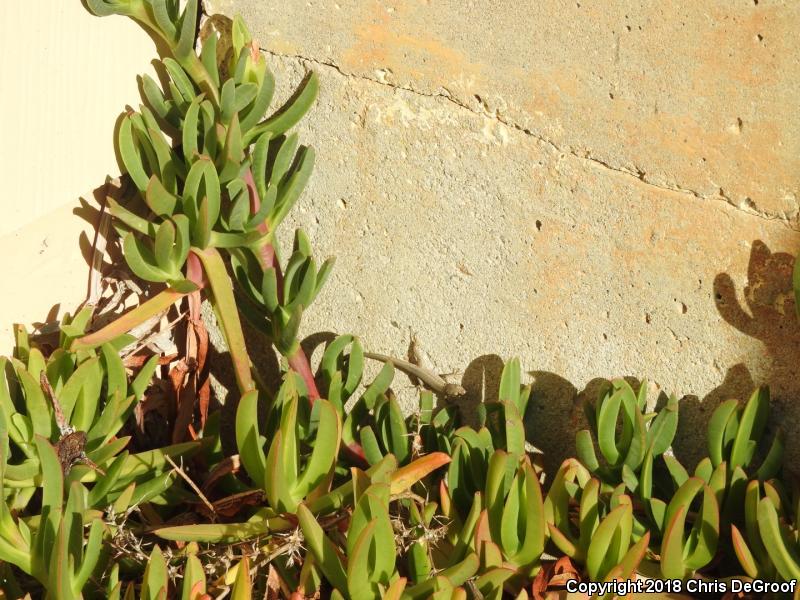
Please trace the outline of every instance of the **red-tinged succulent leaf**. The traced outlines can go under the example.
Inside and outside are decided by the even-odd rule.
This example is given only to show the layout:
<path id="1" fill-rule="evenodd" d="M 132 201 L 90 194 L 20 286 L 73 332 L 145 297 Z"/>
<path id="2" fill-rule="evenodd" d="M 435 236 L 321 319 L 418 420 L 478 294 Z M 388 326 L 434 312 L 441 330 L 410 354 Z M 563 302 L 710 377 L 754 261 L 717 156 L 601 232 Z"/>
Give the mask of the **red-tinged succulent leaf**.
<path id="1" fill-rule="evenodd" d="M 719 505 L 712 489 L 706 485 L 703 491 L 701 510 L 695 519 L 689 539 L 693 546 L 685 558 L 687 567 L 692 570 L 698 570 L 711 562 L 716 554 L 720 535 L 720 522 Z"/>
<path id="2" fill-rule="evenodd" d="M 293 484 L 292 492 L 296 497 L 303 498 L 325 481 L 333 471 L 335 467 L 335 460 L 341 440 L 341 421 L 335 407 L 329 402 L 325 400 L 320 400 L 318 417 L 319 421 L 314 446 L 303 471 L 300 476 Z"/>
<path id="3" fill-rule="evenodd" d="M 376 527 L 378 522 L 377 518 L 370 521 L 357 531 L 352 531 L 348 537 L 348 543 L 357 533 L 358 537 L 353 542 L 348 544 L 347 560 L 347 576 L 348 586 L 347 590 L 352 598 L 368 598 L 376 592 L 376 579 L 381 575 L 376 566 L 376 561 L 382 559 L 374 543 L 376 536 Z M 391 560 L 394 561 L 394 556 L 390 556 Z"/>
<path id="4" fill-rule="evenodd" d="M 561 552 L 571 558 L 579 557 L 581 554 L 580 550 L 567 536 L 551 523 L 547 523 L 551 539 Z"/>
<path id="5" fill-rule="evenodd" d="M 401 600 L 404 591 L 408 580 L 404 577 L 400 577 L 392 583 L 383 595 L 383 600 Z"/>
<path id="6" fill-rule="evenodd" d="M 451 458 L 446 454 L 441 452 L 434 452 L 417 459 L 411 463 L 394 471 L 391 475 L 391 494 L 398 494 L 407 490 L 415 483 L 419 481 L 435 470 L 449 463 Z"/>
<path id="7" fill-rule="evenodd" d="M 243 395 L 240 399 L 237 407 L 235 428 L 237 446 L 239 450 L 239 460 L 258 487 L 265 487 L 266 471 L 266 457 L 264 453 L 262 437 L 258 429 L 258 392 L 254 390 Z"/>
<path id="8" fill-rule="evenodd" d="M 662 575 L 667 578 L 683 578 L 686 574 L 686 567 L 684 563 L 683 553 L 684 539 L 684 525 L 686 513 L 686 506 L 679 506 L 673 514 L 672 518 L 667 523 L 665 533 L 662 541 L 660 566 Z"/>
<path id="9" fill-rule="evenodd" d="M 187 294 L 168 288 L 98 331 L 86 335 L 73 341 L 70 348 L 71 351 L 89 350 L 110 342 L 151 318 L 164 312 Z"/>
<path id="10" fill-rule="evenodd" d="M 306 386 L 309 400 L 313 406 L 314 401 L 320 398 L 320 394 L 317 388 L 316 383 L 307 358 L 301 347 L 298 345 L 287 359 L 290 368 L 301 376 Z"/>
<path id="11" fill-rule="evenodd" d="M 491 543 L 492 541 L 488 512 L 485 509 L 480 512 L 475 528 L 474 535 L 474 544 L 476 548 L 480 548 L 485 543 Z"/>
<path id="12" fill-rule="evenodd" d="M 616 553 L 616 548 L 612 550 L 617 544 L 627 546 L 630 539 L 630 531 L 625 524 L 625 520 L 630 520 L 631 508 L 629 504 L 621 504 L 615 508 L 603 519 L 594 533 L 586 557 L 586 567 L 591 580 L 598 580 L 605 577 L 619 557 Z"/>
<path id="13" fill-rule="evenodd" d="M 211 598 L 205 592 L 206 581 L 196 581 L 192 587 L 189 593 L 189 599 L 203 600 L 206 598 Z"/>
<path id="14" fill-rule="evenodd" d="M 796 549 L 794 540 L 789 539 L 785 528 L 781 525 L 777 509 L 769 498 L 764 498 L 759 501 L 757 517 L 762 539 L 771 560 L 779 574 L 787 581 L 800 578 L 800 558 Z"/>
<path id="15" fill-rule="evenodd" d="M 448 487 L 444 479 L 441 479 L 439 483 L 439 496 L 442 514 L 450 519 L 452 514 L 451 509 L 452 505 Z"/>
<path id="16" fill-rule="evenodd" d="M 630 548 L 621 561 L 618 566 L 621 570 L 621 576 L 626 579 L 632 577 L 634 573 L 643 559 L 647 551 L 650 539 L 650 532 L 648 531 L 641 537 L 639 541 Z"/>
<path id="17" fill-rule="evenodd" d="M 732 524 L 731 527 L 731 540 L 734 551 L 738 559 L 740 564 L 747 575 L 753 578 L 757 578 L 759 571 L 758 565 L 753 556 L 738 528 Z"/>
<path id="18" fill-rule="evenodd" d="M 485 570 L 475 581 L 475 585 L 481 594 L 487 595 L 501 593 L 503 589 L 503 584 L 517 574 L 514 569 L 505 567 L 495 567 Z"/>
<path id="19" fill-rule="evenodd" d="M 504 565 L 503 554 L 498 545 L 492 542 L 487 540 L 476 546 L 479 551 L 483 569 L 486 570 L 495 567 L 501 567 Z"/>
<path id="20" fill-rule="evenodd" d="M 237 575 L 232 589 L 231 600 L 251 600 L 252 596 L 252 586 L 250 578 L 249 560 L 245 553 L 238 565 Z"/>
<path id="21" fill-rule="evenodd" d="M 306 546 L 313 555 L 323 574 L 337 589 L 346 590 L 348 586 L 346 573 L 337 547 L 326 535 L 314 516 L 302 502 L 297 509 L 297 516 L 306 542 Z"/>

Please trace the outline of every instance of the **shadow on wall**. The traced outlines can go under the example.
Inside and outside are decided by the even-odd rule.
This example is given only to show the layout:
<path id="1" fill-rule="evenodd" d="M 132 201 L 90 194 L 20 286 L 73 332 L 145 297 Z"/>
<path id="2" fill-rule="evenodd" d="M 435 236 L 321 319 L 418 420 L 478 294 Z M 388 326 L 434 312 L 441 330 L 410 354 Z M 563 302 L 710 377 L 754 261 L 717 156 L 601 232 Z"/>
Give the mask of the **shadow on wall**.
<path id="1" fill-rule="evenodd" d="M 737 330 L 760 342 L 764 355 L 728 367 L 723 381 L 705 397 L 686 396 L 680 400 L 680 421 L 673 449 L 676 456 L 687 468 L 691 468 L 706 454 L 705 439 L 697 433 L 704 430 L 715 408 L 729 398 L 747 399 L 757 385 L 769 384 L 773 399 L 772 426 L 779 424 L 787 431 L 800 431 L 800 406 L 793 401 L 800 396 L 800 322 L 796 315 L 792 283 L 794 258 L 791 254 L 771 251 L 761 240 L 752 243 L 746 283 L 742 290 L 737 290 L 730 273 L 720 273 L 714 280 L 714 302 L 721 317 Z M 548 472 L 555 472 L 562 461 L 575 453 L 575 432 L 587 426 L 583 411 L 583 404 L 596 398 L 603 379 L 594 379 L 580 392 L 571 382 L 552 372 L 529 371 L 532 390 L 526 421 L 527 439 L 545 453 L 544 462 Z M 467 393 L 460 406 L 466 423 L 476 426 L 478 403 L 496 400 L 504 361 L 497 355 L 484 355 L 474 359 L 464 373 L 461 383 Z M 236 388 L 224 357 L 212 346 L 212 373 L 219 383 L 214 389 L 217 402 L 229 406 L 223 427 L 227 432 L 231 427 L 236 402 L 225 402 L 228 391 Z M 267 343 L 247 328 L 248 347 L 255 349 L 259 364 L 265 365 L 265 378 L 274 383 L 279 377 L 279 366 Z M 111 267 L 125 264 L 116 244 L 111 243 L 104 249 L 109 255 L 100 268 L 104 275 L 121 276 Z M 328 331 L 306 338 L 303 346 L 310 357 L 335 336 Z M 74 213 L 95 225 L 99 219 L 98 208 L 83 200 Z M 54 321 L 58 309 L 57 305 L 37 328 L 49 332 L 35 337 L 47 346 L 48 334 L 57 336 L 57 328 L 46 329 L 46 325 Z M 106 184 L 94 191 L 98 207 L 106 194 L 118 197 L 125 191 Z M 92 262 L 93 244 L 83 233 L 79 243 L 87 264 Z M 798 456 L 800 447 L 790 435 L 787 440 L 788 456 Z M 637 388 L 639 381 L 626 377 Z"/>
<path id="2" fill-rule="evenodd" d="M 729 368 L 723 382 L 700 402 L 696 396 L 685 397 L 681 404 L 681 419 L 675 442 L 676 455 L 689 445 L 688 441 L 700 427 L 704 429 L 714 410 L 721 402 L 731 398 L 746 399 L 758 385 L 769 385 L 772 399 L 771 430 L 779 424 L 785 431 L 797 431 L 800 426 L 800 408 L 794 400 L 800 395 L 800 321 L 796 313 L 792 282 L 795 257 L 788 253 L 778 252 L 774 253 L 759 239 L 752 243 L 746 284 L 739 295 L 729 274 L 721 273 L 714 280 L 714 298 L 718 311 L 725 321 L 741 332 L 761 342 L 766 360 L 758 361 L 765 366 L 755 378 L 746 364 L 740 363 Z M 790 435 L 787 439 L 787 455 L 797 457 L 798 447 L 794 438 Z M 686 452 L 678 456 L 692 465 L 703 456 Z"/>
<path id="3" fill-rule="evenodd" d="M 747 400 L 758 385 L 768 384 L 772 395 L 772 429 L 779 424 L 787 431 L 800 431 L 800 407 L 793 402 L 800 394 L 800 321 L 796 315 L 792 283 L 794 257 L 787 253 L 773 253 L 761 240 L 752 243 L 747 282 L 739 297 L 731 276 L 726 273 L 718 274 L 714 284 L 714 302 L 723 319 L 738 330 L 762 343 L 767 360 L 757 357 L 758 377 L 754 377 L 748 365 L 741 363 L 728 367 L 724 380 L 705 397 L 687 396 L 680 399 L 680 418 L 673 451 L 682 464 L 691 470 L 706 454 L 705 438 L 697 433 L 705 431 L 709 419 L 718 405 L 731 398 Z M 571 382 L 554 373 L 543 371 L 530 371 L 532 392 L 526 419 L 527 439 L 545 453 L 544 464 L 547 472 L 555 472 L 562 461 L 575 454 L 575 433 L 587 425 L 583 412 L 583 403 L 596 399 L 604 379 L 594 379 L 580 392 Z M 465 372 L 461 384 L 467 392 L 463 405 L 465 421 L 476 425 L 477 406 L 480 402 L 496 400 L 503 363 L 498 355 L 484 355 L 473 360 Z M 787 441 L 787 454 L 794 457 L 798 450 L 790 436 Z M 625 377 L 636 388 L 640 383 L 637 379 Z M 663 397 L 657 400 L 659 405 L 664 401 Z"/>
<path id="4" fill-rule="evenodd" d="M 800 323 L 796 317 L 792 287 L 793 256 L 787 253 L 772 253 L 763 242 L 757 241 L 752 244 L 747 283 L 739 299 L 731 276 L 723 272 L 715 278 L 714 298 L 718 311 L 725 321 L 743 333 L 762 342 L 767 358 L 765 369 L 763 359 L 753 360 L 760 376 L 754 377 L 747 364 L 741 363 L 729 367 L 723 382 L 704 397 L 686 396 L 680 399 L 679 425 L 673 448 L 676 457 L 690 470 L 706 455 L 704 431 L 715 408 L 730 398 L 746 400 L 759 384 L 769 383 L 773 397 L 773 425 L 780 423 L 788 431 L 800 431 L 800 411 L 789 402 L 800 393 L 800 380 L 797 376 L 797 368 L 800 363 Z M 575 433 L 588 426 L 583 411 L 584 403 L 596 399 L 605 380 L 600 378 L 594 379 L 580 391 L 568 380 L 554 373 L 545 371 L 528 371 L 532 392 L 525 421 L 527 439 L 544 453 L 545 472 L 554 473 L 563 460 L 575 455 Z M 480 403 L 496 401 L 504 362 L 498 355 L 488 354 L 473 359 L 462 376 L 461 384 L 467 392 L 459 404 L 465 424 L 477 426 L 477 408 Z M 318 358 L 326 345 L 337 336 L 327 331 L 311 335 L 302 342 L 308 357 Z M 269 363 L 264 377 L 277 386 L 280 371 L 274 358 L 267 360 L 268 352 L 261 352 L 260 359 Z M 217 368 L 214 373 L 228 390 L 236 389 L 227 367 Z M 248 347 L 265 349 L 265 341 L 248 330 Z M 667 400 L 663 392 L 660 397 L 648 399 L 660 406 Z M 624 377 L 634 388 L 638 388 L 640 380 L 630 377 Z M 789 456 L 798 449 L 792 447 L 793 441 L 790 437 L 787 442 Z M 228 365 L 223 357 L 217 357 L 216 365 Z M 233 411 L 229 410 L 225 421 L 232 423 Z"/>
<path id="5" fill-rule="evenodd" d="M 800 322 L 796 314 L 792 282 L 792 275 L 795 258 L 787 253 L 773 253 L 761 240 L 753 242 L 748 270 L 748 282 L 742 291 L 745 306 L 738 300 L 732 280 L 728 274 L 719 274 L 715 281 L 715 300 L 721 316 L 730 324 L 743 333 L 760 341 L 769 360 L 769 370 L 766 377 L 776 397 L 786 400 L 796 395 L 800 386 L 797 375 L 800 356 Z"/>

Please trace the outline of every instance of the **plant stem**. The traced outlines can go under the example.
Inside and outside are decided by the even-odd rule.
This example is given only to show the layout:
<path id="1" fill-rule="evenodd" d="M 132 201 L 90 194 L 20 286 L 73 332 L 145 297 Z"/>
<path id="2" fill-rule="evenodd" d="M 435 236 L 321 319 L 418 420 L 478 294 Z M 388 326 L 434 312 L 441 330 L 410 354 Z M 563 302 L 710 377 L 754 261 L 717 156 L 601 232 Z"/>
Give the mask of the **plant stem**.
<path id="1" fill-rule="evenodd" d="M 219 91 L 213 82 L 210 75 L 201 61 L 194 51 L 190 52 L 187 56 L 180 57 L 174 54 L 175 47 L 175 42 L 167 37 L 157 23 L 152 20 L 146 9 L 142 7 L 141 10 L 134 11 L 130 16 L 148 29 L 161 39 L 164 45 L 169 48 L 172 56 L 190 76 L 202 91 L 206 93 L 215 107 L 219 107 Z"/>
<path id="2" fill-rule="evenodd" d="M 191 255 L 196 255 L 202 265 L 209 284 L 211 299 L 221 329 L 227 343 L 233 364 L 238 387 L 242 395 L 255 389 L 252 377 L 250 360 L 247 350 L 231 283 L 222 258 L 215 248 L 209 248 L 202 250 L 193 247 Z"/>
<path id="3" fill-rule="evenodd" d="M 289 367 L 300 375 L 308 389 L 309 399 L 312 405 L 315 400 L 321 398 L 315 383 L 314 377 L 308 360 L 302 349 L 298 344 L 295 351 L 289 356 L 287 356 L 287 360 Z"/>
<path id="4" fill-rule="evenodd" d="M 300 375 L 306 385 L 309 399 L 312 405 L 320 396 L 308 358 L 298 343 L 296 348 L 291 355 L 286 356 L 290 368 Z M 265 242 L 259 249 L 257 256 L 263 270 L 272 267 L 275 271 L 279 298 L 283 296 L 283 281 L 282 270 L 276 256 L 275 250 L 271 242 Z M 251 213 L 256 214 L 260 207 L 260 200 L 251 170 L 249 167 L 243 176 L 248 189 Z M 269 233 L 269 224 L 266 220 L 258 226 L 259 232 L 265 235 Z"/>

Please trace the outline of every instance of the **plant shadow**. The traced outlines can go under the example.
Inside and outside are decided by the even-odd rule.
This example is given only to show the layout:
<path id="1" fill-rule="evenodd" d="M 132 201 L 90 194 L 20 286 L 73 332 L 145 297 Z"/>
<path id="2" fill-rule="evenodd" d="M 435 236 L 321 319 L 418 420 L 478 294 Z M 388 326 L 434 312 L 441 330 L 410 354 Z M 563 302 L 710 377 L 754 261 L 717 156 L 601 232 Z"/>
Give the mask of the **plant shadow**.
<path id="1" fill-rule="evenodd" d="M 730 273 L 720 273 L 715 277 L 713 300 L 718 313 L 727 324 L 760 343 L 761 355 L 752 354 L 746 361 L 727 367 L 723 381 L 705 396 L 688 395 L 680 399 L 680 419 L 673 447 L 674 455 L 690 470 L 707 454 L 704 432 L 715 408 L 730 398 L 746 400 L 759 384 L 769 384 L 773 400 L 771 429 L 779 423 L 790 432 L 800 428 L 800 412 L 792 401 L 800 392 L 800 380 L 795 373 L 800 360 L 800 322 L 796 314 L 792 282 L 794 258 L 790 253 L 772 251 L 762 240 L 752 242 L 746 282 L 739 291 Z M 547 472 L 554 473 L 563 460 L 575 455 L 575 433 L 587 425 L 582 408 L 583 404 L 596 398 L 605 379 L 593 379 L 581 389 L 557 373 L 533 370 L 527 372 L 532 390 L 525 422 L 527 440 L 545 453 L 543 459 Z M 481 403 L 496 401 L 504 363 L 497 354 L 485 354 L 472 360 L 464 372 L 461 383 L 466 393 L 458 402 L 464 425 L 478 426 L 478 408 Z M 225 351 L 212 348 L 210 358 L 213 375 L 219 383 L 215 390 L 216 401 L 223 405 L 225 437 L 230 443 L 236 405 L 235 385 Z M 247 345 L 266 382 L 277 387 L 281 370 L 267 338 L 246 326 Z M 130 191 L 128 182 L 110 180 L 93 191 L 94 203 L 83 199 L 73 213 L 96 225 L 99 221 L 107 195 L 121 201 Z M 303 348 L 309 359 L 318 354 L 336 335 L 326 330 L 303 340 Z M 104 244 L 106 256 L 101 271 L 124 262 L 112 228 Z M 99 240 L 99 232 L 92 241 L 82 233 L 80 247 L 88 265 L 92 262 L 93 250 Z M 789 455 L 796 451 L 795 443 L 790 437 L 786 442 Z M 51 313 L 39 327 L 53 320 L 56 310 Z M 636 388 L 637 380 L 627 377 Z"/>
<path id="2" fill-rule="evenodd" d="M 797 367 L 800 362 L 800 323 L 795 306 L 792 279 L 795 257 L 788 253 L 780 252 L 773 253 L 762 240 L 756 240 L 752 245 L 747 276 L 747 282 L 742 291 L 743 305 L 738 298 L 732 278 L 726 273 L 719 274 L 714 281 L 715 300 L 718 311 L 725 321 L 744 334 L 762 342 L 765 356 L 770 360 L 763 375 L 764 382 L 768 382 L 776 398 L 787 400 L 797 395 L 800 390 L 800 381 L 797 376 Z"/>
<path id="3" fill-rule="evenodd" d="M 679 424 L 673 448 L 675 455 L 687 468 L 692 469 L 707 453 L 705 436 L 697 433 L 704 432 L 714 411 L 723 402 L 733 398 L 745 402 L 759 385 L 768 385 L 771 393 L 771 419 L 766 436 L 770 437 L 779 424 L 786 431 L 796 431 L 800 423 L 800 412 L 793 401 L 800 392 L 800 380 L 797 376 L 797 367 L 800 362 L 800 322 L 796 313 L 792 279 L 795 257 L 786 252 L 774 252 L 760 239 L 752 243 L 747 272 L 747 282 L 738 294 L 732 275 L 725 273 L 717 274 L 714 283 L 714 301 L 721 318 L 738 331 L 760 343 L 761 353 L 752 355 L 748 365 L 743 362 L 728 367 L 723 381 L 703 398 L 692 395 L 681 398 Z M 796 444 L 790 436 L 787 440 L 787 456 L 794 456 L 798 450 Z"/>
<path id="4" fill-rule="evenodd" d="M 796 373 L 800 358 L 800 321 L 796 314 L 792 283 L 792 275 L 795 259 L 790 253 L 771 251 L 763 241 L 757 239 L 751 246 L 746 283 L 739 299 L 732 276 L 721 272 L 714 281 L 714 303 L 724 321 L 739 331 L 762 343 L 763 355 L 753 355 L 751 360 L 727 367 L 723 382 L 703 396 L 687 395 L 680 399 L 680 417 L 672 452 L 690 472 L 707 453 L 705 430 L 714 411 L 722 402 L 732 398 L 746 401 L 759 385 L 769 385 L 773 401 L 768 438 L 779 425 L 787 431 L 796 431 L 800 426 L 800 411 L 792 401 L 800 392 L 800 380 Z M 525 419 L 527 440 L 544 452 L 545 472 L 554 473 L 564 459 L 575 455 L 575 433 L 588 426 L 582 409 L 584 403 L 596 399 L 607 379 L 593 378 L 580 392 L 574 384 L 556 373 L 545 371 L 528 371 L 532 393 Z M 468 393 L 458 402 L 464 423 L 476 427 L 479 403 L 496 401 L 504 362 L 498 355 L 488 354 L 474 359 L 466 370 L 461 384 Z M 651 401 L 657 406 L 663 405 L 667 396 L 663 393 Z M 790 437 L 787 441 L 787 454 L 798 451 Z M 624 377 L 636 389 L 641 382 L 632 377 Z"/>

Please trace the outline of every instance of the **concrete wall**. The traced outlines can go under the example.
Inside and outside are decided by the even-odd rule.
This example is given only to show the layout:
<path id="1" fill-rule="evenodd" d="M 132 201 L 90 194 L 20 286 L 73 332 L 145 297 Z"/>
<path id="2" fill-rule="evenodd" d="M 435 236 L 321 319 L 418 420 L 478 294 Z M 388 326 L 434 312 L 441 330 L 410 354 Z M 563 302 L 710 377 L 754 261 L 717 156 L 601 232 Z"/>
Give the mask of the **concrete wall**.
<path id="1" fill-rule="evenodd" d="M 631 1 L 327 0 L 204 0 L 209 12 L 242 13 L 268 56 L 284 98 L 310 68 L 321 75 L 321 99 L 299 128 L 303 140 L 318 149 L 318 169 L 286 228 L 305 227 L 320 256 L 338 256 L 334 277 L 306 317 L 305 334 L 326 330 L 357 333 L 369 349 L 403 356 L 414 332 L 439 372 L 466 370 L 463 382 L 476 401 L 484 381 L 490 396 L 501 359 L 519 356 L 535 385 L 533 439 L 555 458 L 572 448 L 573 407 L 580 392 L 597 377 L 648 377 L 660 389 L 684 398 L 677 453 L 692 459 L 703 442 L 696 433 L 718 401 L 747 395 L 755 384 L 772 382 L 780 419 L 796 432 L 800 335 L 790 291 L 791 263 L 800 243 L 798 212 L 800 125 L 795 114 L 800 82 L 800 51 L 793 35 L 800 26 L 800 3 L 774 0 Z M 86 283 L 56 261 L 68 256 L 77 274 L 85 267 L 68 251 L 81 227 L 65 207 L 58 218 L 43 217 L 31 234 L 17 228 L 93 188 L 116 171 L 111 145 L 113 122 L 126 103 L 136 101 L 135 77 L 153 56 L 152 43 L 135 25 L 122 19 L 93 20 L 76 2 L 41 2 L 0 7 L 0 59 L 5 82 L 2 117 L 2 234 L 17 230 L 0 247 L 20 260 L 0 267 L 4 280 L 18 283 L 0 307 L 1 322 L 41 320 L 56 301 L 69 308 L 81 300 Z M 64 244 L 37 244 L 35 235 L 63 237 Z M 47 77 L 59 82 L 49 94 L 39 93 Z"/>
<path id="2" fill-rule="evenodd" d="M 320 100 L 300 128 L 302 139 L 318 150 L 318 167 L 292 221 L 309 231 L 319 254 L 339 257 L 334 277 L 307 317 L 307 333 L 325 329 L 360 334 L 369 349 L 403 355 L 414 331 L 440 372 L 466 370 L 465 387 L 476 393 L 485 372 L 495 382 L 499 358 L 519 357 L 536 384 L 533 438 L 556 457 L 572 449 L 572 407 L 578 393 L 595 377 L 647 377 L 661 389 L 685 398 L 677 453 L 692 459 L 704 442 L 697 432 L 719 400 L 748 396 L 754 385 L 770 381 L 787 426 L 797 431 L 800 333 L 790 292 L 791 263 L 799 245 L 798 194 L 800 187 L 800 127 L 795 100 L 800 94 L 799 3 L 770 0 L 633 1 L 317 0 L 282 3 L 257 0 L 205 0 L 210 12 L 242 13 L 267 55 L 285 94 L 311 68 L 322 78 Z"/>

